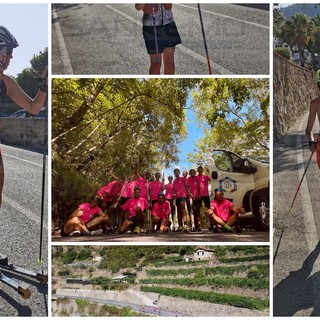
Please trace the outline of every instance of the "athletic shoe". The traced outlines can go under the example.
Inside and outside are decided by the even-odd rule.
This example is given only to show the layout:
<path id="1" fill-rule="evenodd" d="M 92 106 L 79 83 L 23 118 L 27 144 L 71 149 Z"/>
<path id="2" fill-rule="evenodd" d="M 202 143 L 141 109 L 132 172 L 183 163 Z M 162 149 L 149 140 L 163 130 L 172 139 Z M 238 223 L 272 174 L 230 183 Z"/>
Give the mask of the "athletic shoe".
<path id="1" fill-rule="evenodd" d="M 70 233 L 69 236 L 81 236 L 81 232 L 79 231 L 74 231 Z"/>
<path id="2" fill-rule="evenodd" d="M 136 226 L 133 230 L 134 235 L 135 234 L 139 234 L 141 231 L 140 227 Z"/>
<path id="3" fill-rule="evenodd" d="M 196 232 L 201 232 L 202 231 L 201 227 L 198 227 L 196 230 Z"/>
<path id="4" fill-rule="evenodd" d="M 182 232 L 183 230 L 181 226 L 180 226 L 174 231 L 178 232 Z"/>
<path id="5" fill-rule="evenodd" d="M 213 226 L 213 228 L 212 232 L 214 233 L 218 233 L 219 231 L 217 227 L 215 226 Z"/>
<path id="6" fill-rule="evenodd" d="M 91 231 L 91 235 L 100 235 L 104 232 L 103 231 L 102 229 L 98 229 L 98 230 Z"/>

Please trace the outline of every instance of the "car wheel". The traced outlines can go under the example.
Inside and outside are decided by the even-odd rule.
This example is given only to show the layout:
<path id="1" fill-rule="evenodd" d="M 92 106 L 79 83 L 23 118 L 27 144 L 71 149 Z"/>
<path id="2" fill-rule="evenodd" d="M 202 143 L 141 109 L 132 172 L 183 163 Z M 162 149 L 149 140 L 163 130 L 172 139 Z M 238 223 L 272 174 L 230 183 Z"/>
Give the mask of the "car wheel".
<path id="1" fill-rule="evenodd" d="M 255 215 L 257 220 L 256 227 L 257 230 L 267 231 L 269 230 L 270 220 L 270 216 L 269 201 L 265 199 L 267 198 L 261 197 L 259 197 L 257 202 L 256 204 Z"/>

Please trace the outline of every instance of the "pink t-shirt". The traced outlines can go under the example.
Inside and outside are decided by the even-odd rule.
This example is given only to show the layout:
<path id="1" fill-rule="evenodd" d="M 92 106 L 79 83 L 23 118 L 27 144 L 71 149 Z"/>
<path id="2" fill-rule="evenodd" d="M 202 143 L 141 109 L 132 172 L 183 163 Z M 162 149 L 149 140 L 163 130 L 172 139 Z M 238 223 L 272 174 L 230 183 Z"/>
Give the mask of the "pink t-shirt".
<path id="1" fill-rule="evenodd" d="M 157 216 L 161 219 L 166 219 L 168 214 L 170 214 L 171 210 L 170 209 L 170 205 L 168 201 L 165 201 L 161 204 L 158 202 L 155 203 L 152 209 L 152 214 L 153 216 Z"/>
<path id="2" fill-rule="evenodd" d="M 151 181 L 150 184 L 149 188 L 150 190 L 150 194 L 151 200 L 156 200 L 158 199 L 158 195 L 161 191 L 162 192 L 163 187 L 163 183 L 159 181 Z"/>
<path id="3" fill-rule="evenodd" d="M 230 210 L 233 205 L 234 204 L 230 201 L 226 199 L 224 199 L 220 205 L 216 200 L 214 200 L 212 201 L 210 205 L 210 206 L 214 208 L 214 213 L 218 216 L 224 221 L 226 222 L 230 217 L 231 216 L 230 211 Z"/>
<path id="4" fill-rule="evenodd" d="M 209 194 L 208 185 L 210 181 L 210 177 L 206 175 L 197 175 L 196 177 L 198 180 L 199 185 L 200 183 L 200 195 L 203 196 L 209 196 Z"/>
<path id="5" fill-rule="evenodd" d="M 120 193 L 122 188 L 122 183 L 120 183 L 116 180 L 114 180 L 109 183 L 101 188 L 97 191 L 97 194 L 102 198 L 104 193 L 107 193 L 106 200 L 108 201 L 112 201 L 112 198 L 115 196 L 119 196 Z"/>
<path id="6" fill-rule="evenodd" d="M 166 199 L 170 199 L 170 200 L 174 198 L 174 191 L 173 184 L 171 183 L 169 183 L 164 186 L 165 192 L 165 197 Z"/>
<path id="7" fill-rule="evenodd" d="M 141 197 L 147 200 L 148 200 L 148 189 L 150 184 L 151 183 L 145 180 L 145 179 L 138 175 L 136 182 L 136 185 L 140 187 L 141 191 L 140 196 Z"/>
<path id="8" fill-rule="evenodd" d="M 133 197 L 134 189 L 135 185 L 136 187 L 136 181 L 130 180 L 132 181 L 129 181 L 125 188 L 123 193 L 122 196 L 122 197 L 127 198 L 131 198 Z M 125 186 L 126 182 L 125 183 L 124 181 L 123 186 Z"/>
<path id="9" fill-rule="evenodd" d="M 127 201 L 122 207 L 121 205 L 122 210 L 124 211 L 128 210 L 129 212 L 129 218 L 135 216 L 135 210 L 137 207 L 141 208 L 142 211 L 146 211 L 144 210 L 148 209 L 148 203 L 145 198 L 139 197 L 141 198 L 132 198 Z"/>
<path id="10" fill-rule="evenodd" d="M 180 178 L 176 178 L 173 182 L 173 186 L 176 197 L 178 199 L 182 197 L 185 197 L 186 199 L 188 192 L 187 194 L 186 185 L 186 179 L 183 177 L 178 177 Z"/>
<path id="11" fill-rule="evenodd" d="M 91 208 L 90 205 L 90 203 L 82 203 L 84 204 L 80 204 L 79 207 L 80 210 L 83 211 L 83 214 L 79 217 L 83 223 L 86 223 L 93 219 L 95 215 L 96 215 L 102 210 L 97 206 Z"/>
<path id="12" fill-rule="evenodd" d="M 198 180 L 195 175 L 195 177 L 189 177 L 187 183 L 188 187 L 189 186 L 191 194 L 192 194 L 194 198 L 198 197 L 199 195 L 199 185 Z"/>

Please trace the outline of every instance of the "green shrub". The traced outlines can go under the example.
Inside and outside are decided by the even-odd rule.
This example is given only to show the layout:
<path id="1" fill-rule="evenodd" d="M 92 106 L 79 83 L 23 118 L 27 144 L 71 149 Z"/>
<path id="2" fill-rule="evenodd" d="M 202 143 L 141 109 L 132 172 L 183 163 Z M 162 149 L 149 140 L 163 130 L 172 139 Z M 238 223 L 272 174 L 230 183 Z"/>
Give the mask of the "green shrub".
<path id="1" fill-rule="evenodd" d="M 257 310 L 266 310 L 269 306 L 269 300 L 267 299 L 254 298 L 228 294 L 221 294 L 213 292 L 206 292 L 194 290 L 180 289 L 170 288 L 141 286 L 141 291 L 158 293 L 162 295 L 170 296 L 175 297 L 181 297 L 186 299 L 202 301 L 221 304 L 250 309 Z"/>
<path id="2" fill-rule="evenodd" d="M 290 59 L 290 52 L 288 48 L 275 48 L 274 51 L 275 52 L 279 54 L 288 60 Z"/>

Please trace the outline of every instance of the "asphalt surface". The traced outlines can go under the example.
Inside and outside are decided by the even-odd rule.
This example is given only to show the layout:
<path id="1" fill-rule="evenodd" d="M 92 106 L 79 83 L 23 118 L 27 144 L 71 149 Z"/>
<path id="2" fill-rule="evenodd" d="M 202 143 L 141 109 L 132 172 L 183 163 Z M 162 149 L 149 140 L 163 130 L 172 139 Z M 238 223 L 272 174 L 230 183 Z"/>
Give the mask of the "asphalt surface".
<path id="1" fill-rule="evenodd" d="M 127 307 L 131 307 L 132 310 L 149 315 L 153 315 L 167 317 L 173 317 L 180 316 L 178 317 L 188 316 L 192 316 L 192 315 L 176 311 L 175 311 L 164 309 L 159 308 L 155 306 L 149 306 L 141 304 L 137 304 L 131 303 L 112 300 L 94 298 L 90 297 L 85 297 L 84 299 L 82 295 L 78 296 L 79 295 L 53 295 L 53 298 L 62 298 L 67 297 L 71 299 L 83 299 L 91 302 L 108 305 L 124 308 Z"/>
<path id="2" fill-rule="evenodd" d="M 269 242 L 269 232 L 245 231 L 241 233 L 227 233 L 225 232 L 213 233 L 206 230 L 201 232 L 183 233 L 179 232 L 167 233 L 148 233 L 132 234 L 128 233 L 124 234 L 105 234 L 92 236 L 64 237 L 56 236 L 52 237 L 52 242 L 131 242 L 142 242 L 146 243 L 153 242 Z"/>
<path id="3" fill-rule="evenodd" d="M 57 75 L 73 74 L 78 75 L 146 75 L 149 71 L 149 57 L 147 53 L 142 35 L 142 12 L 135 9 L 133 4 L 84 4 L 72 4 L 53 4 L 52 9 L 52 74 Z M 269 12 L 264 4 L 257 5 L 211 4 L 201 4 L 201 8 L 212 71 L 213 75 L 269 74 Z M 185 75 L 209 75 L 198 11 L 196 4 L 174 4 L 173 9 L 174 18 L 183 43 L 177 46 L 175 56 L 176 74 Z"/>
<path id="4" fill-rule="evenodd" d="M 273 295 L 274 299 L 274 316 L 320 316 L 320 260 L 319 256 L 320 250 L 320 225 L 319 170 L 316 163 L 315 154 L 311 161 L 295 202 L 291 213 L 288 212 L 310 156 L 307 139 L 304 134 L 307 114 L 302 117 L 282 139 L 274 145 L 274 169 L 273 198 L 274 226 L 274 265 L 273 269 L 274 287 Z M 317 138 L 319 130 L 318 122 L 313 130 Z"/>
<path id="5" fill-rule="evenodd" d="M 1 145 L 5 171 L 5 183 L 3 193 L 2 206 L 0 210 L 0 252 L 9 257 L 9 263 L 38 272 L 42 273 L 38 264 L 40 245 L 40 233 L 41 211 L 42 188 L 43 156 L 42 154 L 8 146 Z M 48 286 L 40 283 L 30 276 L 18 275 L 8 271 L 2 272 L 15 280 L 22 281 L 30 286 L 31 296 L 28 300 L 23 299 L 17 292 L 0 281 L 0 317 L 5 316 L 48 316 L 48 311 L 47 296 Z M 44 273 L 47 274 L 48 257 L 48 218 L 47 185 L 45 185 L 44 222 L 42 248 L 42 256 Z"/>

